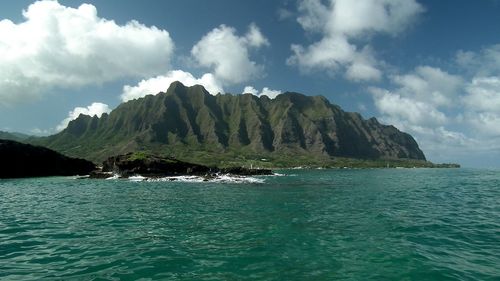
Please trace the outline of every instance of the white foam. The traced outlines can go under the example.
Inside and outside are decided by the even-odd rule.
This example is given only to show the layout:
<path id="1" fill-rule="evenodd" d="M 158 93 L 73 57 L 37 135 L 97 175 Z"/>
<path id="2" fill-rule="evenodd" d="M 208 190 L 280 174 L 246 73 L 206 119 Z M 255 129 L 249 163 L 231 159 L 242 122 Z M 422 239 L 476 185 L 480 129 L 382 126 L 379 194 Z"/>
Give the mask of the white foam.
<path id="1" fill-rule="evenodd" d="M 255 177 L 224 174 L 218 174 L 213 177 L 193 176 L 175 176 L 155 178 L 150 178 L 139 175 L 131 176 L 126 179 L 124 179 L 132 182 L 140 182 L 144 181 L 151 182 L 170 182 L 168 181 L 187 182 L 200 183 L 204 182 L 227 183 L 244 183 L 257 184 L 264 183 L 265 181 L 264 177 L 273 176 L 288 176 L 290 175 L 280 174 L 275 173 L 272 175 L 267 175 Z M 120 174 L 114 174 L 111 176 L 105 180 L 112 180 L 123 179 Z"/>
<path id="2" fill-rule="evenodd" d="M 134 176 L 132 176 L 128 178 L 129 180 L 130 181 L 135 181 L 133 182 L 142 181 L 146 180 L 146 177 L 138 175 Z"/>
<path id="3" fill-rule="evenodd" d="M 119 177 L 121 176 L 117 174 L 113 174 L 113 176 L 105 179 L 108 180 L 113 180 L 121 178 Z"/>
<path id="4" fill-rule="evenodd" d="M 153 182 L 163 182 L 172 181 L 191 182 L 203 182 L 203 177 L 195 176 L 173 176 L 171 177 L 151 178 L 147 178 L 146 181 Z"/>
<path id="5" fill-rule="evenodd" d="M 264 179 L 252 177 L 245 177 L 235 176 L 225 175 L 221 175 L 219 176 L 218 176 L 212 180 L 213 182 L 228 183 L 264 183 Z"/>
<path id="6" fill-rule="evenodd" d="M 205 182 L 228 183 L 264 183 L 264 179 L 260 178 L 252 177 L 234 176 L 228 175 L 222 174 L 224 175 L 217 175 L 212 178 L 207 178 L 199 176 L 176 176 L 172 177 L 154 178 L 147 178 L 146 181 L 157 182 L 166 182 L 170 181 L 185 182 L 191 182 L 198 183 Z"/>

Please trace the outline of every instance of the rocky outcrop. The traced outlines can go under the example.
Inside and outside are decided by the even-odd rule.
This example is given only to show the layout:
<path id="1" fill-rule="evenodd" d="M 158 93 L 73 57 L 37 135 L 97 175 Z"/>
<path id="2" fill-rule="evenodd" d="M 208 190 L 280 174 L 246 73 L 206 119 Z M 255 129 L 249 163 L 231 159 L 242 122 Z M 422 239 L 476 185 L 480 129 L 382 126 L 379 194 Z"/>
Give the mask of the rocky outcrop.
<path id="1" fill-rule="evenodd" d="M 140 153 L 128 153 L 128 154 L 110 157 L 102 163 L 102 171 L 92 173 L 90 178 L 108 178 L 117 175 L 123 178 L 127 178 L 133 176 L 141 176 L 150 178 L 161 177 L 186 176 L 201 176 L 207 178 L 211 178 L 218 174 L 226 174 L 239 176 L 268 175 L 273 175 L 272 170 L 262 169 L 251 169 L 239 167 L 229 168 L 224 168 L 210 167 L 202 165 L 190 163 L 171 158 L 161 157 L 153 155 L 147 155 Z"/>
<path id="2" fill-rule="evenodd" d="M 67 157 L 47 148 L 29 145 L 10 140 L 0 140 L 0 178 L 17 178 L 34 177 L 57 176 L 87 175 L 96 168 L 94 164 L 86 160 Z"/>
<path id="3" fill-rule="evenodd" d="M 150 155 L 137 157 L 133 152 L 128 154 L 110 157 L 104 161 L 102 171 L 105 172 L 111 172 L 119 175 L 123 177 L 127 177 L 137 175 L 145 176 L 149 177 L 164 176 L 193 175 L 203 175 L 211 172 L 211 168 L 204 166 L 185 162 L 174 159 L 161 157 Z"/>
<path id="4" fill-rule="evenodd" d="M 268 169 L 256 169 L 240 167 L 228 167 L 230 168 L 225 168 L 217 169 L 217 173 L 224 174 L 234 175 L 243 176 L 250 176 L 269 175 L 273 175 L 273 174 L 272 170 Z"/>

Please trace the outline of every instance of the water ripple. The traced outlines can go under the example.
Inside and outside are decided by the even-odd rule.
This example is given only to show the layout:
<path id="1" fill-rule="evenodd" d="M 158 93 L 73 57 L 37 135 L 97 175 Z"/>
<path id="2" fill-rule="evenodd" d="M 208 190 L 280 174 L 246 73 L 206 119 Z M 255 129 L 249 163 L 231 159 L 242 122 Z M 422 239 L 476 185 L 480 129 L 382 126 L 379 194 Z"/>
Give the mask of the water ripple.
<path id="1" fill-rule="evenodd" d="M 283 176 L 266 179 L 264 184 L 98 181 L 55 178 L 0 181 L 0 280 L 329 280 L 498 280 L 500 276 L 500 173 L 476 170 L 383 170 L 338 170 L 304 171 L 282 172 Z"/>

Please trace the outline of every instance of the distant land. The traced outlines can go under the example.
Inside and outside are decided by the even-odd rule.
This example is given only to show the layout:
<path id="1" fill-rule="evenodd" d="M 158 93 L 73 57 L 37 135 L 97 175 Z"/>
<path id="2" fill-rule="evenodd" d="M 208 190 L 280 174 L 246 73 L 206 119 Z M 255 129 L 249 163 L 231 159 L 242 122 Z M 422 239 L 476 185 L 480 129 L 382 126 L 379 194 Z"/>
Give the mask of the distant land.
<path id="1" fill-rule="evenodd" d="M 365 119 L 358 113 L 346 112 L 321 96 L 308 96 L 298 93 L 288 92 L 271 99 L 266 96 L 220 94 L 215 96 L 210 94 L 200 85 L 188 87 L 179 82 L 173 82 L 166 92 L 126 102 L 120 105 L 109 114 L 103 114 L 100 118 L 82 115 L 70 122 L 66 129 L 55 135 L 39 138 L 23 138 L 26 142 L 47 147 L 69 156 L 84 158 L 97 163 L 111 156 L 140 151 L 206 165 L 230 166 L 287 167 L 305 166 L 318 167 L 397 167 L 437 167 L 426 160 L 425 156 L 412 136 L 399 130 L 393 126 L 380 124 L 375 118 Z M 455 166 L 446 164 L 442 167 Z"/>
<path id="2" fill-rule="evenodd" d="M 86 160 L 67 157 L 47 148 L 39 147 L 10 140 L 0 139 L 0 178 L 18 178 L 31 177 L 54 176 L 86 175 L 95 170 L 96 166 L 93 163 Z"/>
<path id="3" fill-rule="evenodd" d="M 8 132 L 0 131 L 0 139 L 7 140 L 22 141 L 26 140 L 32 136 L 28 135 L 20 133 L 13 132 L 13 133 Z"/>

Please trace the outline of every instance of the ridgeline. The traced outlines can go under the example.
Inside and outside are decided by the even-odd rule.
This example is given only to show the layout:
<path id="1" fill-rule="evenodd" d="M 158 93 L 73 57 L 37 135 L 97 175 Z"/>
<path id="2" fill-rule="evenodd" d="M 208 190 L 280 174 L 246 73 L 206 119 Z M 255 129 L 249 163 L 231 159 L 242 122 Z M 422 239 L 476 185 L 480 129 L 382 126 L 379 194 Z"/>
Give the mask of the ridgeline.
<path id="1" fill-rule="evenodd" d="M 428 162 L 413 137 L 391 126 L 380 124 L 374 117 L 366 120 L 358 113 L 346 112 L 321 96 L 307 96 L 297 93 L 288 92 L 271 99 L 266 96 L 258 97 L 250 94 L 236 95 L 225 94 L 211 95 L 201 86 L 186 87 L 179 82 L 173 82 L 167 91 L 123 103 L 109 114 L 103 114 L 100 118 L 83 115 L 70 122 L 67 128 L 58 134 L 42 138 L 30 139 L 31 143 L 45 146 L 73 157 L 82 157 L 99 163 L 110 156 L 140 151 L 206 165 L 229 166 L 290 167 L 298 166 L 337 167 L 347 166 L 372 167 L 396 166 L 405 167 L 430 167 L 435 164 Z"/>

